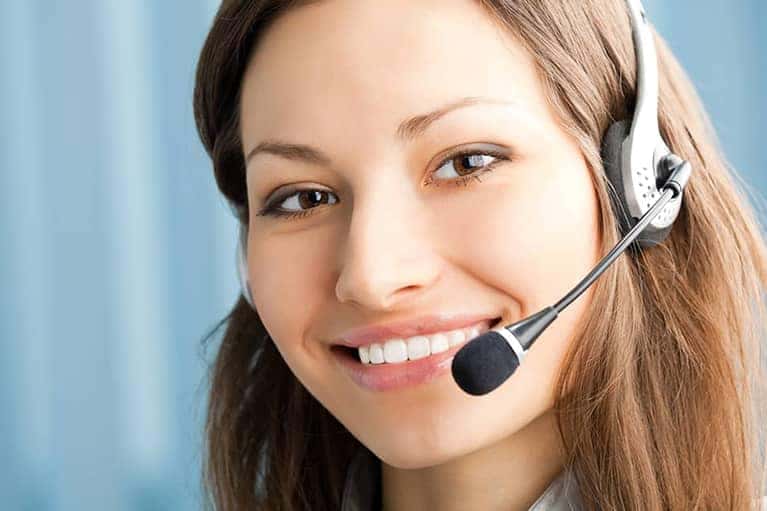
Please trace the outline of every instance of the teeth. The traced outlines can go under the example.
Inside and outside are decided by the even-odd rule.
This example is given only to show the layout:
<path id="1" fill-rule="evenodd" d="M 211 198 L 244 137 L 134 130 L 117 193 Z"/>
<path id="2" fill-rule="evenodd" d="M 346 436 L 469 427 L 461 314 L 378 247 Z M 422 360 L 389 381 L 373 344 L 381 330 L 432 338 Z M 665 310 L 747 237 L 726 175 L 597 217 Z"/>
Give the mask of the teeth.
<path id="1" fill-rule="evenodd" d="M 447 334 L 435 334 L 431 336 L 429 349 L 431 354 L 437 353 L 445 351 L 449 349 L 449 340 Z"/>
<path id="2" fill-rule="evenodd" d="M 384 357 L 383 350 L 380 344 L 373 344 L 369 346 L 370 362 L 376 364 L 384 362 Z"/>
<path id="3" fill-rule="evenodd" d="M 370 362 L 370 355 L 369 346 L 363 346 L 358 348 L 358 351 L 361 361 L 366 364 Z"/>
<path id="4" fill-rule="evenodd" d="M 405 361 L 408 356 L 407 346 L 404 340 L 400 339 L 394 339 L 386 342 L 383 347 L 384 360 L 389 363 L 395 363 Z"/>
<path id="5" fill-rule="evenodd" d="M 465 341 L 465 336 L 464 332 L 460 330 L 450 332 L 447 334 L 449 346 L 452 347 Z"/>
<path id="6" fill-rule="evenodd" d="M 430 355 L 430 338 L 423 336 L 419 336 L 408 339 L 407 343 L 407 359 L 413 360 L 425 357 Z M 387 363 L 391 361 L 386 358 Z"/>
<path id="7" fill-rule="evenodd" d="M 445 351 L 454 346 L 462 344 L 471 339 L 478 336 L 482 331 L 479 325 L 443 333 L 438 333 L 426 336 L 416 336 L 405 339 L 391 339 L 382 344 L 374 343 L 358 348 L 359 358 L 363 364 L 399 363 L 409 360 L 416 360 L 437 353 Z"/>

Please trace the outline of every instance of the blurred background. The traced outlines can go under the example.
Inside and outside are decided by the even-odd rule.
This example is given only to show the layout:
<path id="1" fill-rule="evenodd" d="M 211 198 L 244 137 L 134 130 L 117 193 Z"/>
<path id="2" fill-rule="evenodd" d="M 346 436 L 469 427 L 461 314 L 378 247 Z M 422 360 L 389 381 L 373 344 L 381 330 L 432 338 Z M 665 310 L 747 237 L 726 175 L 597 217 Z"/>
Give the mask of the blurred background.
<path id="1" fill-rule="evenodd" d="M 209 162 L 196 135 L 192 111 L 192 92 L 196 59 L 218 4 L 216 0 L 1 0 L 0 11 L 0 311 L 0 510 L 184 510 L 201 508 L 200 475 L 202 431 L 206 401 L 206 367 L 216 353 L 218 337 L 203 347 L 202 338 L 228 311 L 238 294 L 234 268 L 235 222 L 215 186 Z M 648 15 L 688 70 L 717 128 L 726 156 L 753 193 L 767 193 L 767 155 L 763 150 L 763 119 L 767 118 L 767 4 L 761 0 L 644 0 Z"/>

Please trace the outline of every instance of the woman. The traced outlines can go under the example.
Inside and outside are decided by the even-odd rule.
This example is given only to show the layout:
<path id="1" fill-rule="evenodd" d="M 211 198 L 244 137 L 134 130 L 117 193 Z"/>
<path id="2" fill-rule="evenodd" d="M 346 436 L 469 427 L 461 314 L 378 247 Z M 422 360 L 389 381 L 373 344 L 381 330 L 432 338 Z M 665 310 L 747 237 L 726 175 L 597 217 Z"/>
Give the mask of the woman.
<path id="1" fill-rule="evenodd" d="M 226 329 L 214 367 L 207 425 L 206 485 L 216 509 L 310 510 L 753 509 L 761 490 L 762 449 L 758 444 L 761 403 L 760 338 L 766 317 L 762 293 L 767 282 L 767 251 L 754 214 L 728 169 L 692 85 L 662 40 L 656 36 L 660 77 L 658 123 L 668 146 L 695 168 L 674 226 L 664 243 L 619 259 L 542 334 L 511 379 L 481 398 L 463 393 L 445 368 L 455 350 L 487 329 L 519 320 L 554 302 L 586 274 L 621 237 L 601 156 L 601 142 L 610 123 L 632 117 L 638 69 L 624 0 L 556 1 L 333 0 L 313 1 L 223 1 L 199 59 L 194 107 L 201 138 L 213 161 L 217 183 L 246 229 L 246 273 L 252 306 L 242 297 L 225 320 Z"/>

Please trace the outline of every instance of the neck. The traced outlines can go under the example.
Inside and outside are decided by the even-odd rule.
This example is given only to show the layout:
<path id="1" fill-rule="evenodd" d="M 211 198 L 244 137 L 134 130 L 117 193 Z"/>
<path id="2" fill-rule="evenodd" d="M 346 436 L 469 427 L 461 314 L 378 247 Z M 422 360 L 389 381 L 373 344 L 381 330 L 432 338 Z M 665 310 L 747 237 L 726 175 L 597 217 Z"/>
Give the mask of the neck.
<path id="1" fill-rule="evenodd" d="M 563 450 L 554 412 L 551 410 L 537 418 L 517 432 L 497 443 L 472 452 L 439 465 L 416 469 L 402 469 L 381 463 L 383 511 L 405 511 L 425 509 L 439 509 L 445 511 L 453 511 L 469 509 L 481 509 L 489 511 L 527 511 L 555 478 L 560 474 L 564 466 Z"/>

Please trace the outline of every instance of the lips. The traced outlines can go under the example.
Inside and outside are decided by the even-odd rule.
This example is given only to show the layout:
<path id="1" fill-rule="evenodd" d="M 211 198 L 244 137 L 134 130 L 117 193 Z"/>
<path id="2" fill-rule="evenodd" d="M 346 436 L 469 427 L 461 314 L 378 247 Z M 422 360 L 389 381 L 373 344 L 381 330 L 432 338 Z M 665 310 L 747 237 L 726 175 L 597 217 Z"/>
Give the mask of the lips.
<path id="1" fill-rule="evenodd" d="M 364 364 L 360 361 L 355 348 L 348 347 L 341 345 L 331 347 L 333 358 L 354 383 L 368 390 L 377 391 L 388 391 L 406 388 L 426 383 L 449 372 L 453 357 L 466 343 L 471 342 L 471 338 L 465 342 L 454 346 L 446 351 L 433 354 L 423 358 L 396 363 Z M 484 331 L 496 326 L 499 322 L 489 319 L 482 322 L 476 321 L 463 326 L 471 326 L 480 323 Z"/>

